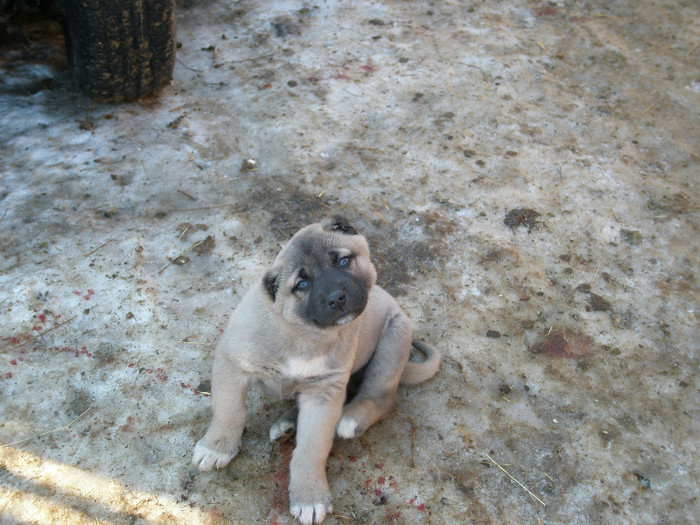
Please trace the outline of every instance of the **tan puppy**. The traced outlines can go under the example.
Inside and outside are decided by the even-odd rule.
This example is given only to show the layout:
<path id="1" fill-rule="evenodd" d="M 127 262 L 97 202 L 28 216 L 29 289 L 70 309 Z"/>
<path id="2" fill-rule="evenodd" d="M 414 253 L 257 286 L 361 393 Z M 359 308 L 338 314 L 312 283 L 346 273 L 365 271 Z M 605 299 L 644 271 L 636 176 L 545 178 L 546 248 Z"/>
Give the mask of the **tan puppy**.
<path id="1" fill-rule="evenodd" d="M 192 462 L 202 471 L 225 467 L 238 452 L 246 416 L 245 398 L 251 382 L 258 381 L 269 395 L 297 400 L 297 408 L 284 415 L 270 430 L 270 437 L 274 442 L 296 429 L 296 446 L 290 464 L 290 511 L 305 525 L 319 523 L 332 511 L 330 490 L 326 477 L 326 464 L 336 431 L 341 438 L 351 438 L 359 435 L 388 414 L 394 403 L 399 383 L 416 383 L 429 379 L 439 369 L 440 357 L 434 347 L 415 341 L 412 345 L 425 355 L 425 362 L 409 362 L 412 344 L 412 323 L 392 297 L 376 284 L 376 271 L 370 259 L 367 241 L 344 218 L 337 216 L 301 229 L 283 248 L 261 281 L 246 294 L 234 312 L 216 350 L 212 375 L 213 418 L 207 433 L 196 445 Z"/>

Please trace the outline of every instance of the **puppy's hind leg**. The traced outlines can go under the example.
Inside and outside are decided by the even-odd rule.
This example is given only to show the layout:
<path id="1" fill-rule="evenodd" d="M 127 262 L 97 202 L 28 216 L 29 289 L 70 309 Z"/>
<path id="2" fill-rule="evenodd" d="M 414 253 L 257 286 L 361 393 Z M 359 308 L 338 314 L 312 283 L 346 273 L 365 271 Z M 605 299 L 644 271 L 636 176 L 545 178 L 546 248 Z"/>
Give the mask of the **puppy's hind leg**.
<path id="1" fill-rule="evenodd" d="M 288 410 L 283 414 L 281 418 L 272 425 L 269 431 L 270 442 L 277 443 L 285 441 L 295 433 L 296 429 L 298 413 L 298 407 L 293 408 Z"/>
<path id="2" fill-rule="evenodd" d="M 412 336 L 412 326 L 410 320 L 402 311 L 398 310 L 386 325 L 380 337 L 375 351 L 368 364 L 356 395 L 343 409 L 343 414 L 336 430 L 338 437 L 349 439 L 358 436 L 389 413 L 395 402 L 397 390 L 403 370 L 410 356 Z"/>

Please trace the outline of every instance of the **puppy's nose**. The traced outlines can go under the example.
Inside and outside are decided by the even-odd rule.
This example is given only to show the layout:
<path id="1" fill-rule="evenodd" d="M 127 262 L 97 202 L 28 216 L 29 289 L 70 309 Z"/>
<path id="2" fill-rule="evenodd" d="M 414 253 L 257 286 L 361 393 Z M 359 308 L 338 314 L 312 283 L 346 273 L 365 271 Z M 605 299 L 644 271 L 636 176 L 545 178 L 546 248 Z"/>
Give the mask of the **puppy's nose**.
<path id="1" fill-rule="evenodd" d="M 344 290 L 336 290 L 327 296 L 326 300 L 329 307 L 333 309 L 342 309 L 346 301 Z"/>

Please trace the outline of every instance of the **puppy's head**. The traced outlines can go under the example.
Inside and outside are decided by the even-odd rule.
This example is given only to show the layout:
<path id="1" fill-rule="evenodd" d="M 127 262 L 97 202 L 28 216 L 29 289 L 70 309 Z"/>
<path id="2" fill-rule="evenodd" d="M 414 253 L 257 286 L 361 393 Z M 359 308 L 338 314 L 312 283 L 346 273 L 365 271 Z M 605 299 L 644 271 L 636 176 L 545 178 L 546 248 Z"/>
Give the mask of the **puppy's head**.
<path id="1" fill-rule="evenodd" d="M 272 303 L 272 308 L 293 324 L 311 325 L 320 328 L 329 328 L 349 324 L 362 313 L 367 303 L 370 290 L 376 280 L 376 272 L 369 256 L 369 249 L 366 239 L 342 216 L 333 216 L 321 222 L 310 225 L 297 232 L 281 251 L 263 278 L 263 285 Z"/>

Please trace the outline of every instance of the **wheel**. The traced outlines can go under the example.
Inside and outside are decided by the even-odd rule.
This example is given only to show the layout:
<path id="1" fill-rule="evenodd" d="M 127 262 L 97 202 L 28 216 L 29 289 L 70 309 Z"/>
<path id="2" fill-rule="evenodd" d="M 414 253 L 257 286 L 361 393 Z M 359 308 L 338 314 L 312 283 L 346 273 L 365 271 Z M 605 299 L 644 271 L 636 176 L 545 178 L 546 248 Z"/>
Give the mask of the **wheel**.
<path id="1" fill-rule="evenodd" d="M 63 10 L 65 18 L 66 48 L 74 79 L 83 91 L 97 101 L 106 102 L 129 101 L 156 93 L 169 83 L 172 77 L 176 50 L 175 0 L 65 0 Z"/>

